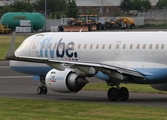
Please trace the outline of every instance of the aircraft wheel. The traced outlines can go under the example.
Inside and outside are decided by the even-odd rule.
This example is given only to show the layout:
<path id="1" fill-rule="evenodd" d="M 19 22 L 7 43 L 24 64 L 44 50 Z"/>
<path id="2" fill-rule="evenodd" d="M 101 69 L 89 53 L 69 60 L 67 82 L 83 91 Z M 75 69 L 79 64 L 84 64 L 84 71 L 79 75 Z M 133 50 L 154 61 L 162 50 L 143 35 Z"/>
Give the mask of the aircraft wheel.
<path id="1" fill-rule="evenodd" d="M 129 97 L 129 92 L 127 88 L 125 87 L 121 87 L 119 90 L 119 100 L 122 101 L 127 101 Z"/>
<path id="2" fill-rule="evenodd" d="M 42 92 L 43 94 L 47 94 L 47 89 L 44 85 L 42 88 Z"/>
<path id="3" fill-rule="evenodd" d="M 117 89 L 115 88 L 110 88 L 108 91 L 108 99 L 111 101 L 117 101 L 119 96 L 119 93 Z"/>
<path id="4" fill-rule="evenodd" d="M 91 31 L 92 31 L 92 25 L 90 25 L 92 24 L 88 25 L 88 30 Z"/>
<path id="5" fill-rule="evenodd" d="M 43 88 L 42 87 L 38 87 L 37 90 L 37 94 L 42 94 L 43 92 Z"/>

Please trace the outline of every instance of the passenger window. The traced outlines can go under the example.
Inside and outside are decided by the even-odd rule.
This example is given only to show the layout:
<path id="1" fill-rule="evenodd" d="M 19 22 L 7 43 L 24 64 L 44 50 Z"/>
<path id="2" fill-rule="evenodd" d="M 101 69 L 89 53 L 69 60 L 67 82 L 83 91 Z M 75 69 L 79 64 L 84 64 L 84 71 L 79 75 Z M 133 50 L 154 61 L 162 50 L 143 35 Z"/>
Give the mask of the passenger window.
<path id="1" fill-rule="evenodd" d="M 152 45 L 151 43 L 149 48 L 152 49 Z"/>
<path id="2" fill-rule="evenodd" d="M 48 49 L 51 49 L 51 44 L 49 44 L 48 47 Z"/>
<path id="3" fill-rule="evenodd" d="M 54 47 L 55 50 L 57 48 L 57 44 L 55 44 Z"/>
<path id="4" fill-rule="evenodd" d="M 159 45 L 157 43 L 156 48 L 157 50 L 159 46 Z"/>
<path id="5" fill-rule="evenodd" d="M 137 48 L 138 50 L 140 46 L 140 45 L 138 43 Z"/>
<path id="6" fill-rule="evenodd" d="M 161 49 L 164 49 L 164 44 L 162 44 Z"/>
<path id="7" fill-rule="evenodd" d="M 91 50 L 93 48 L 93 44 L 91 44 L 90 47 Z"/>
<path id="8" fill-rule="evenodd" d="M 97 44 L 96 47 L 97 50 L 99 48 L 99 44 Z"/>
<path id="9" fill-rule="evenodd" d="M 87 45 L 86 43 L 84 46 L 84 49 L 86 49 Z"/>
<path id="10" fill-rule="evenodd" d="M 106 48 L 105 47 L 105 44 L 103 44 L 102 49 Z"/>
<path id="11" fill-rule="evenodd" d="M 131 50 L 133 48 L 133 44 L 131 44 L 130 47 Z"/>
<path id="12" fill-rule="evenodd" d="M 43 50 L 45 48 L 45 44 L 43 44 L 42 46 Z"/>
<path id="13" fill-rule="evenodd" d="M 80 43 L 78 46 L 78 49 L 80 49 L 81 45 Z"/>
<path id="14" fill-rule="evenodd" d="M 66 49 L 70 48 L 74 49 L 74 45 L 71 45 L 67 44 L 66 47 Z"/>
<path id="15" fill-rule="evenodd" d="M 126 44 L 124 44 L 123 47 L 124 50 L 126 48 Z"/>
<path id="16" fill-rule="evenodd" d="M 144 44 L 143 47 L 144 50 L 146 48 L 146 44 Z"/>
<path id="17" fill-rule="evenodd" d="M 111 49 L 112 45 L 111 43 L 109 46 L 109 49 Z"/>
<path id="18" fill-rule="evenodd" d="M 63 45 L 60 45 L 59 49 L 63 49 Z"/>

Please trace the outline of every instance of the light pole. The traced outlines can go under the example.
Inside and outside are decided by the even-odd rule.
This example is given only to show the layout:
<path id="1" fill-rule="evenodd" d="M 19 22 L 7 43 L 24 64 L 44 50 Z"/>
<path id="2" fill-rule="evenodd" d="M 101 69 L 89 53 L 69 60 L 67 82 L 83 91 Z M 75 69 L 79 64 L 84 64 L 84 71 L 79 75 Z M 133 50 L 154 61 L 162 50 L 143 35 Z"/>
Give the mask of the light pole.
<path id="1" fill-rule="evenodd" d="M 103 0 L 101 0 L 101 14 L 103 18 Z"/>
<path id="2" fill-rule="evenodd" d="M 45 1 L 45 33 L 46 31 L 46 0 Z"/>

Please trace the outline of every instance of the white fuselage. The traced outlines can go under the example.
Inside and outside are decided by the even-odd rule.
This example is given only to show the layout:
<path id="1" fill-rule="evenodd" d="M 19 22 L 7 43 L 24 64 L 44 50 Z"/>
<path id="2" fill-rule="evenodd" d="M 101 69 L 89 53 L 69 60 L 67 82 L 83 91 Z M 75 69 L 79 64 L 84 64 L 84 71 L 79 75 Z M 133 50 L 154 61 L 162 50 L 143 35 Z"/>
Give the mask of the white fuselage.
<path id="1" fill-rule="evenodd" d="M 162 75 L 163 77 L 167 77 L 167 36 L 166 38 L 167 32 L 87 32 L 83 33 L 79 32 L 74 33 L 70 32 L 71 33 L 43 33 L 32 36 L 26 39 L 20 47 L 16 50 L 15 55 L 18 56 L 25 56 L 55 59 L 61 60 L 78 61 L 82 61 L 98 63 L 103 63 L 109 65 L 114 65 L 124 67 L 129 67 L 137 70 L 143 74 L 148 75 L 153 75 L 158 73 L 158 76 Z M 33 63 L 24 64 L 24 62 L 17 64 L 17 61 L 11 62 L 11 66 L 46 66 L 48 65 Z M 28 72 L 32 74 L 34 72 Z M 37 73 L 34 74 L 37 75 Z"/>

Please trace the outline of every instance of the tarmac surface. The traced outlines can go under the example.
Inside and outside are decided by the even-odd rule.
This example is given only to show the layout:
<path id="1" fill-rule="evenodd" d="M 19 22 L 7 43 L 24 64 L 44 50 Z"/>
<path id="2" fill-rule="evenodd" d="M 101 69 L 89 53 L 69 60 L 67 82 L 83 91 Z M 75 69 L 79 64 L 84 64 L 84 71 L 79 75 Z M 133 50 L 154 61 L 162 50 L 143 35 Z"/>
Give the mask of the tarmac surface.
<path id="1" fill-rule="evenodd" d="M 50 90 L 48 90 L 48 94 L 46 95 L 39 95 L 35 92 L 39 84 L 39 81 L 36 81 L 32 80 L 32 76 L 18 73 L 12 70 L 9 65 L 9 61 L 0 61 L 0 97 L 14 98 L 27 99 L 35 99 L 54 100 L 74 101 L 91 102 L 102 103 L 111 104 L 131 106 L 153 106 L 159 108 L 167 108 L 167 94 L 160 94 L 140 93 L 130 93 L 130 96 L 128 101 L 124 102 L 119 101 L 115 102 L 108 101 L 107 96 L 107 91 L 96 91 L 82 90 L 75 94 L 66 94 L 53 92 Z M 91 77 L 90 82 L 99 82 L 99 80 Z"/>

